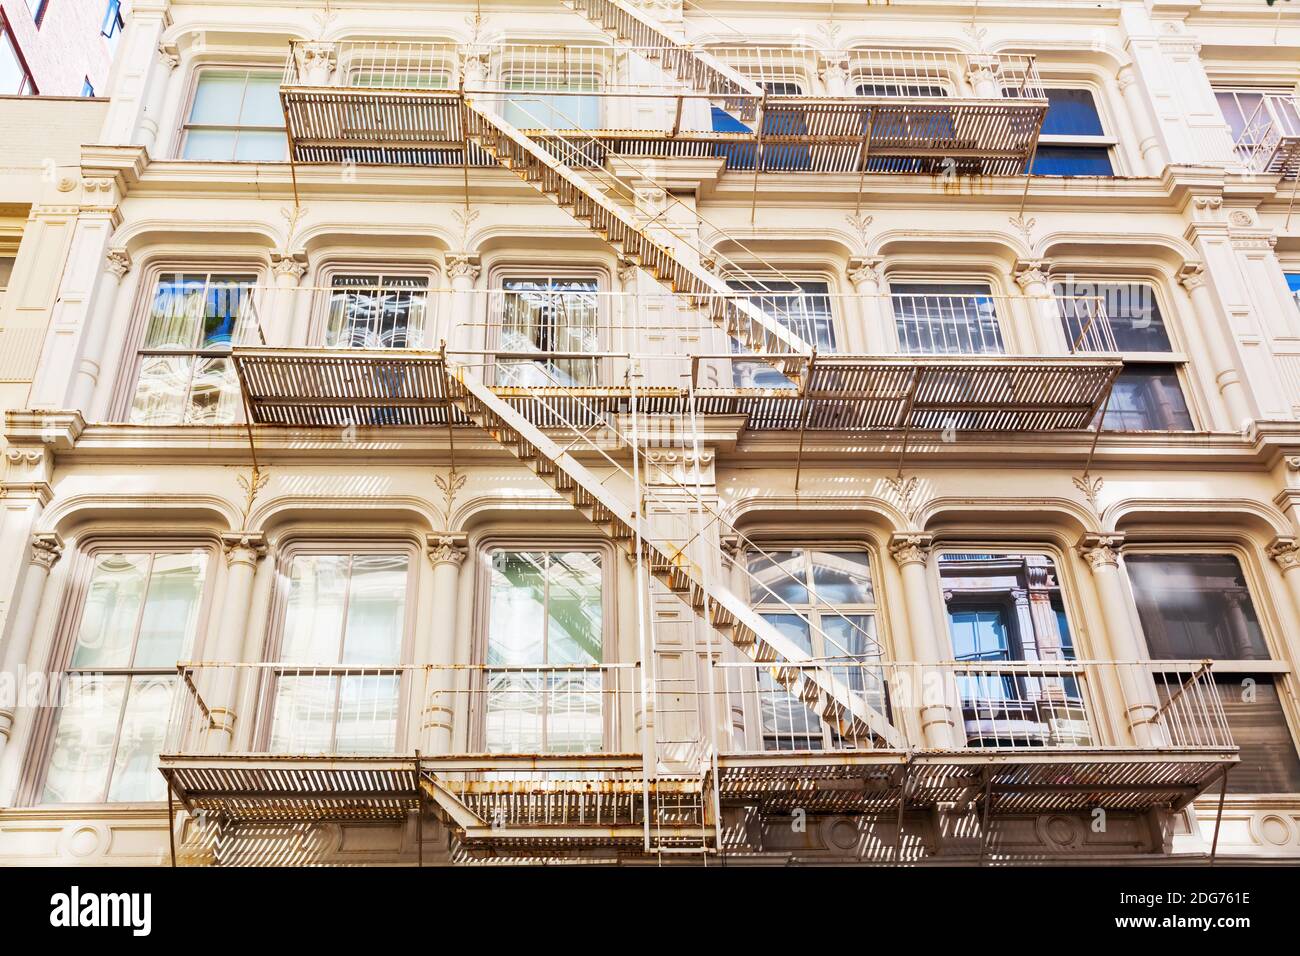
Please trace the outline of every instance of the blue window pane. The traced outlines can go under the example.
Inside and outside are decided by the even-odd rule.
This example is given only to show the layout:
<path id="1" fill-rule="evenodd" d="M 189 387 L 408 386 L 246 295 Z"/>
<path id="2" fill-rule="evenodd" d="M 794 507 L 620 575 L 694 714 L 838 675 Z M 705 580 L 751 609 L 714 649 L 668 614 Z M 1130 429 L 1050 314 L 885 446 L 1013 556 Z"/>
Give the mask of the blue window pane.
<path id="1" fill-rule="evenodd" d="M 1032 175 L 1049 176 L 1112 176 L 1113 170 L 1109 156 L 1109 146 L 1064 146 L 1038 145 L 1032 167 Z"/>
<path id="2" fill-rule="evenodd" d="M 997 661 L 1009 659 L 1007 623 L 1001 608 L 973 608 L 961 610 L 950 610 L 949 615 L 950 631 L 955 659 L 966 661 L 990 660 Z"/>
<path id="3" fill-rule="evenodd" d="M 1293 293 L 1300 293 L 1300 273 L 1288 273 L 1286 276 L 1288 287 Z"/>
<path id="4" fill-rule="evenodd" d="M 811 148 L 805 144 L 768 144 L 763 147 L 763 169 L 778 171 L 798 171 L 811 169 Z M 764 119 L 763 130 L 765 136 L 806 136 L 808 132 L 805 112 L 800 108 L 771 107 Z M 726 159 L 728 169 L 754 169 L 756 150 L 755 144 L 719 144 L 714 146 L 714 155 Z M 752 133 L 752 129 L 722 109 L 711 107 L 712 131 Z M 796 87 L 792 92 L 768 89 L 774 95 L 797 95 L 798 91 Z"/>
<path id="5" fill-rule="evenodd" d="M 1084 136 L 1100 136 L 1104 133 L 1091 92 L 1084 90 L 1057 89 L 1045 91 L 1050 105 L 1041 131 L 1043 135 Z"/>

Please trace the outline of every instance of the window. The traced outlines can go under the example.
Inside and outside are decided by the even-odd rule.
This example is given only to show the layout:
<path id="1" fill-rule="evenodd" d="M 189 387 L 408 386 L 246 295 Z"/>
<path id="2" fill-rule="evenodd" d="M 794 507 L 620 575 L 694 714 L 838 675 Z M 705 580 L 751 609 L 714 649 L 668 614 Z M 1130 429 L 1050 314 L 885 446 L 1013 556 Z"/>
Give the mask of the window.
<path id="1" fill-rule="evenodd" d="M 1293 273 L 1287 273 L 1285 276 L 1289 290 L 1297 306 L 1300 307 L 1300 271 Z"/>
<path id="2" fill-rule="evenodd" d="M 598 76 L 591 74 L 585 75 L 558 68 L 555 73 L 512 73 L 503 77 L 504 89 L 512 91 L 505 98 L 504 118 L 512 125 L 520 129 L 598 129 L 600 125 L 600 97 L 595 93 L 600 87 Z"/>
<path id="3" fill-rule="evenodd" d="M 1232 554 L 1125 554 L 1124 558 L 1149 656 L 1154 660 L 1214 660 L 1220 662 L 1270 661 L 1270 655 L 1241 565 Z M 1278 681 L 1288 678 L 1283 674 L 1238 668 L 1215 670 L 1215 683 L 1233 739 L 1241 749 L 1241 762 L 1228 777 L 1229 793 L 1300 793 L 1300 759 L 1282 707 Z M 1161 694 L 1177 682 L 1164 682 Z"/>
<path id="4" fill-rule="evenodd" d="M 995 302 L 986 283 L 943 283 L 897 282 L 889 285 L 901 352 L 906 353 L 935 354 L 965 354 L 1000 353 L 1004 351 Z"/>
<path id="5" fill-rule="evenodd" d="M 505 278 L 500 295 L 501 311 L 498 348 L 505 353 L 595 353 L 600 349 L 598 281 L 593 277 L 537 277 Z M 498 374 L 502 385 L 554 386 L 559 385 L 597 385 L 597 358 L 547 358 L 530 361 L 513 358 L 497 360 Z"/>
<path id="6" fill-rule="evenodd" d="M 795 549 L 751 553 L 748 559 L 751 607 L 810 658 L 860 662 L 879 661 L 880 649 L 876 634 L 876 603 L 869 555 L 861 550 L 836 549 Z M 759 700 L 765 750 L 818 750 L 833 746 L 832 732 L 810 708 L 780 687 L 768 673 L 759 674 Z M 862 695 L 870 707 L 883 714 L 886 708 L 883 676 L 874 668 L 828 666 L 833 676 L 856 693 Z"/>
<path id="7" fill-rule="evenodd" d="M 1046 89 L 1049 106 L 1040 135 L 1031 171 L 1034 176 L 1113 176 L 1110 152 L 1114 141 L 1106 137 L 1092 93 L 1084 89 Z"/>
<path id="8" fill-rule="evenodd" d="M 407 617 L 406 606 L 410 559 L 406 552 L 360 551 L 349 553 L 299 553 L 290 558 L 280 659 L 275 675 L 274 718 L 270 733 L 270 751 L 277 753 L 392 753 L 396 751 L 401 658 Z"/>
<path id="9" fill-rule="evenodd" d="M 139 364 L 139 376 L 128 420 L 134 424 L 227 424 L 236 421 L 239 405 L 238 383 L 228 354 L 234 340 L 239 335 L 255 276 L 207 273 L 168 273 L 159 277 L 150 307 Z"/>
<path id="10" fill-rule="evenodd" d="M 83 85 L 81 93 L 81 97 L 92 97 L 96 96 L 94 87 L 89 77 L 87 75 L 83 81 Z"/>
<path id="11" fill-rule="evenodd" d="M 1300 109 L 1294 99 L 1295 91 L 1293 87 L 1247 87 L 1243 88 L 1215 88 L 1215 96 L 1238 154 L 1244 161 L 1250 161 L 1259 145 L 1267 141 L 1270 128 L 1276 121 L 1289 130 L 1300 130 Z"/>
<path id="12" fill-rule="evenodd" d="M 1154 288 L 1147 282 L 1116 282 L 1072 279 L 1067 282 L 1055 282 L 1052 288 L 1061 306 L 1063 330 L 1070 344 L 1079 343 L 1079 350 L 1133 352 L 1170 352 L 1173 348 Z M 1109 328 L 1109 335 L 1097 334 L 1101 330 L 1088 327 L 1088 320 L 1096 318 L 1095 313 L 1084 308 L 1070 308 L 1071 301 L 1078 299 L 1099 305 Z"/>
<path id="13" fill-rule="evenodd" d="M 1193 555 L 1131 554 L 1125 558 L 1149 652 L 1153 658 L 1193 660 L 1210 659 L 1263 660 L 1270 656 L 1238 560 L 1230 555 Z"/>
<path id="14" fill-rule="evenodd" d="M 205 70 L 199 76 L 183 137 L 182 158 L 212 161 L 283 161 L 287 154 L 287 139 L 284 128 L 284 115 L 279 96 L 280 75 L 269 71 L 249 70 Z"/>
<path id="15" fill-rule="evenodd" d="M 121 0 L 107 0 L 105 15 L 101 28 L 101 33 L 108 41 L 110 51 L 115 52 L 118 41 L 125 26 L 124 18 L 121 8 Z"/>
<path id="16" fill-rule="evenodd" d="M 804 137 L 808 134 L 807 115 L 802 105 L 772 103 L 764 114 L 763 131 L 764 136 Z M 764 145 L 762 152 L 763 169 L 769 171 L 798 171 L 811 169 L 811 150 L 809 145 L 798 143 L 769 143 Z M 756 148 L 753 143 L 715 144 L 713 155 L 727 160 L 727 167 L 731 169 L 753 169 L 756 161 Z M 718 107 L 712 107 L 711 127 L 714 132 L 733 132 L 752 133 L 752 128 Z M 798 97 L 803 95 L 803 84 L 794 81 L 759 80 L 758 84 L 770 97 Z"/>
<path id="17" fill-rule="evenodd" d="M 7 289 L 12 280 L 14 266 L 16 261 L 16 257 L 0 255 L 0 291 Z"/>
<path id="18" fill-rule="evenodd" d="M 95 554 L 76 640 L 67 671 L 67 688 L 55 728 L 53 745 L 44 785 L 44 803 L 89 803 L 163 800 L 165 784 L 157 768 L 176 679 L 176 664 L 193 656 L 209 554 L 204 551 L 121 551 Z"/>
<path id="19" fill-rule="evenodd" d="M 49 5 L 49 0 L 26 0 L 26 4 L 32 17 L 35 26 L 39 29 L 42 24 Z"/>
<path id="20" fill-rule="evenodd" d="M 968 746 L 1042 745 L 1078 742 L 1089 736 L 1077 679 L 1050 664 L 1074 659 L 1074 648 L 1054 559 L 1040 553 L 942 553 L 938 563 L 954 660 L 958 661 L 955 684 L 962 710 Z M 1001 666 L 1013 661 L 1044 661 L 1042 669 L 1019 669 Z"/>
<path id="21" fill-rule="evenodd" d="M 1196 429 L 1179 384 L 1177 367 L 1169 364 L 1127 364 L 1116 379 L 1109 397 L 1102 426 L 1104 430 L 1129 432 L 1138 431 L 1190 431 Z"/>
<path id="22" fill-rule="evenodd" d="M 428 300 L 428 279 L 423 277 L 374 274 L 350 274 L 334 276 L 325 335 L 325 346 L 330 347 L 355 348 L 412 348 L 424 345 Z"/>
<path id="23" fill-rule="evenodd" d="M 765 315 L 774 319 L 783 327 L 816 348 L 820 354 L 831 354 L 837 351 L 834 325 L 828 283 L 824 281 L 744 280 L 730 280 L 727 285 L 734 290 L 751 293 L 748 300 Z M 774 368 L 763 362 L 734 360 L 732 365 L 734 385 L 740 387 L 787 388 L 792 383 Z M 733 342 L 733 348 L 740 347 Z"/>
<path id="24" fill-rule="evenodd" d="M 0 8 L 0 95 L 37 95 L 39 91 L 15 38 L 4 11 Z"/>
<path id="25" fill-rule="evenodd" d="M 603 558 L 600 552 L 573 550 L 500 550 L 490 553 L 484 745 L 488 752 L 564 753 L 601 751 L 604 746 L 603 681 L 599 666 L 604 660 Z"/>

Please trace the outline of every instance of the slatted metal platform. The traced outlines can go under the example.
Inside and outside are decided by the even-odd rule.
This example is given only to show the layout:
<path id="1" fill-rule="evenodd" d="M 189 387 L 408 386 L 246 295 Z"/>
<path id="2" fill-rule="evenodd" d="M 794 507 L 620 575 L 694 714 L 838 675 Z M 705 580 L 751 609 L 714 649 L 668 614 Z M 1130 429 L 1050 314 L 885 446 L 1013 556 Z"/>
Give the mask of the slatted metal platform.
<path id="1" fill-rule="evenodd" d="M 1088 749 L 1033 752 L 980 748 L 942 753 L 918 753 L 913 756 L 911 803 L 926 806 L 968 802 L 988 792 L 990 815 L 1031 815 L 1051 812 L 1084 811 L 1100 808 L 1113 811 L 1180 810 L 1203 792 L 1220 781 L 1224 772 L 1239 760 L 1236 748 L 1217 750 L 1142 750 Z"/>
<path id="2" fill-rule="evenodd" d="M 718 756 L 717 779 L 719 798 L 724 805 L 755 806 L 763 813 L 788 813 L 798 809 L 813 813 L 885 813 L 896 809 L 902 796 L 907 756 L 903 751 L 879 750 L 800 754 L 777 752 Z"/>
<path id="3" fill-rule="evenodd" d="M 193 815 L 205 814 L 236 822 L 401 820 L 420 805 L 415 759 L 391 757 L 311 757 L 296 755 L 246 755 L 232 756 L 187 754 L 160 756 L 160 768 L 174 796 Z"/>
<path id="4" fill-rule="evenodd" d="M 817 359 L 808 371 L 805 389 L 701 388 L 694 393 L 699 414 L 744 416 L 749 430 L 876 431 L 906 430 L 1009 431 L 1050 431 L 1088 428 L 1098 412 L 1123 364 L 1111 359 L 965 356 L 941 357 L 877 357 L 839 356 Z M 365 350 L 236 348 L 232 354 L 253 423 L 302 427 L 425 426 L 467 423 L 448 405 L 458 386 L 440 353 L 411 350 Z M 632 392 L 624 387 L 495 388 L 495 392 L 540 427 L 595 424 L 603 417 L 628 411 Z M 689 393 L 676 387 L 637 389 L 637 408 L 644 413 L 678 415 L 689 411 Z"/>

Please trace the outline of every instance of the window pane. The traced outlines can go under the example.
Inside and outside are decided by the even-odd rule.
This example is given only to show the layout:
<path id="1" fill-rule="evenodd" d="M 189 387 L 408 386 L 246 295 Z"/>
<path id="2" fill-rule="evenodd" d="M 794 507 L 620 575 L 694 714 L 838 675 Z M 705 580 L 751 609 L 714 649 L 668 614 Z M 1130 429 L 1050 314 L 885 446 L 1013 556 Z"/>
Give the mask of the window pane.
<path id="1" fill-rule="evenodd" d="M 1131 554 L 1124 558 L 1150 656 L 1154 659 L 1179 660 L 1221 659 L 1262 660 L 1269 656 L 1241 567 L 1232 555 L 1187 555 Z"/>
<path id="2" fill-rule="evenodd" d="M 868 555 L 858 551 L 832 552 L 813 551 L 811 555 L 813 580 L 813 587 L 819 599 L 833 605 L 874 603 Z"/>
<path id="3" fill-rule="evenodd" d="M 206 349 L 228 347 L 232 344 L 239 320 L 247 304 L 247 299 L 256 280 L 254 276 L 212 275 L 203 300 L 203 334 L 199 346 Z"/>
<path id="4" fill-rule="evenodd" d="M 1234 143 L 1240 138 L 1246 127 L 1247 122 L 1255 113 L 1263 99 L 1263 92 L 1216 91 L 1216 99 L 1225 120 L 1229 126 Z"/>
<path id="5" fill-rule="evenodd" d="M 1240 747 L 1240 760 L 1228 776 L 1228 790 L 1232 793 L 1300 793 L 1300 759 L 1283 711 L 1274 678 L 1269 675 L 1223 675 L 1216 676 L 1216 684 L 1234 742 Z"/>
<path id="6" fill-rule="evenodd" d="M 401 645 L 405 627 L 405 600 L 408 577 L 408 556 L 399 554 L 355 555 L 352 565 L 347 622 L 342 661 L 348 664 L 394 664 L 400 661 Z"/>
<path id="7" fill-rule="evenodd" d="M 1059 577 L 1052 556 L 1032 553 L 945 552 L 939 559 L 940 583 L 945 596 L 954 655 L 958 660 L 1072 660 L 1073 650 L 1064 611 Z"/>
<path id="8" fill-rule="evenodd" d="M 486 676 L 487 686 L 487 715 L 485 721 L 485 746 L 488 752 L 540 752 L 543 746 L 542 727 L 542 683 L 539 673 L 488 672 Z"/>
<path id="9" fill-rule="evenodd" d="M 146 554 L 111 553 L 98 556 L 93 569 L 75 651 L 72 658 L 74 668 L 125 667 L 130 665 L 132 644 L 141 606 L 145 596 L 150 557 Z"/>
<path id="10" fill-rule="evenodd" d="M 557 552 L 549 555 L 548 580 L 549 585 L 547 663 L 552 664 L 599 664 L 602 660 L 602 641 L 603 637 L 601 593 L 602 585 L 600 556 L 594 553 L 576 552 Z"/>
<path id="11" fill-rule="evenodd" d="M 185 416 L 185 424 L 201 424 L 206 425 L 229 424 L 237 420 L 240 404 L 239 385 L 232 361 L 225 358 L 198 359 L 192 383 L 190 397 Z"/>
<path id="12" fill-rule="evenodd" d="M 995 303 L 986 284 L 978 283 L 891 283 L 891 298 L 901 350 L 905 353 L 936 354 L 965 354 L 1000 353 L 1004 350 Z"/>
<path id="13" fill-rule="evenodd" d="M 778 604 L 782 601 L 791 604 L 807 604 L 809 599 L 806 583 L 804 551 L 776 551 L 749 555 L 750 591 L 750 603 L 755 605 Z"/>
<path id="14" fill-rule="evenodd" d="M 1113 176 L 1113 167 L 1110 160 L 1110 146 L 1073 146 L 1041 144 L 1035 150 L 1031 174 L 1042 176 Z"/>
<path id="15" fill-rule="evenodd" d="M 274 719 L 270 742 L 270 752 L 309 754 L 330 752 L 338 691 L 337 678 L 332 676 L 300 676 L 289 674 L 277 680 L 274 708 Z"/>
<path id="16" fill-rule="evenodd" d="M 1048 111 L 1041 131 L 1042 135 L 1078 135 L 1099 136 L 1104 134 L 1091 91 L 1078 89 L 1050 89 L 1045 91 L 1049 102 Z"/>
<path id="17" fill-rule="evenodd" d="M 373 275 L 336 276 L 333 281 L 334 293 L 331 298 L 325 341 L 328 347 L 375 348 L 402 348 L 422 345 L 427 305 L 427 279 L 419 277 L 389 277 Z"/>
<path id="18" fill-rule="evenodd" d="M 279 162 L 285 160 L 287 153 L 287 135 L 281 132 L 241 130 L 236 140 L 232 156 L 226 156 L 237 161 L 258 162 Z"/>
<path id="19" fill-rule="evenodd" d="M 108 798 L 110 802 L 133 801 L 158 801 L 166 799 L 165 781 L 158 770 L 158 756 L 161 751 L 169 718 L 175 678 L 168 676 L 148 676 L 132 678 L 118 741 Z"/>
<path id="20" fill-rule="evenodd" d="M 501 348 L 506 351 L 527 352 L 594 352 L 599 350 L 597 281 L 593 279 L 517 278 L 504 280 L 502 290 Z M 533 362 L 501 362 L 507 371 L 503 380 L 516 385 L 576 385 L 595 384 L 595 362 L 584 359 L 552 359 Z"/>
<path id="21" fill-rule="evenodd" d="M 808 622 L 805 618 L 795 614 L 769 614 L 761 615 L 767 621 L 779 632 L 807 655 L 813 656 L 814 652 L 810 630 Z"/>
<path id="22" fill-rule="evenodd" d="M 841 657 L 864 658 L 879 656 L 879 647 L 875 642 L 875 631 L 874 618 L 869 615 L 852 614 L 840 615 L 824 612 L 820 616 L 820 626 L 827 644 L 823 655 L 827 657 Z"/>
<path id="23" fill-rule="evenodd" d="M 291 560 L 289 590 L 281 659 L 286 661 L 314 664 L 335 664 L 339 662 L 343 620 L 343 600 L 346 593 L 349 559 L 347 555 L 297 555 Z"/>
<path id="24" fill-rule="evenodd" d="M 143 346 L 148 349 L 176 348 L 187 349 L 196 347 L 200 341 L 200 330 L 205 307 L 206 276 L 174 274 L 161 277 L 156 288 Z"/>
<path id="25" fill-rule="evenodd" d="M 282 127 L 284 123 L 284 114 L 280 99 L 280 77 L 274 73 L 255 73 L 248 74 L 247 86 L 244 95 L 242 112 L 239 118 L 239 126 L 273 126 Z"/>
<path id="26" fill-rule="evenodd" d="M 185 420 L 190 384 L 196 359 L 185 356 L 145 356 L 141 362 L 141 371 L 129 418 L 130 424 L 176 424 Z"/>
<path id="27" fill-rule="evenodd" d="M 1171 344 L 1154 290 L 1149 284 L 1140 282 L 1126 283 L 1097 282 L 1080 280 L 1053 284 L 1054 294 L 1060 297 L 1081 297 L 1098 300 L 1111 327 L 1117 350 L 1136 352 L 1167 352 L 1171 350 Z M 1084 330 L 1077 324 L 1066 327 L 1067 335 L 1079 336 Z"/>
<path id="28" fill-rule="evenodd" d="M 60 713 L 42 800 L 51 803 L 79 803 L 100 802 L 104 798 L 110 762 L 128 678 L 97 675 L 75 675 L 69 680 L 64 705 Z"/>
<path id="29" fill-rule="evenodd" d="M 201 553 L 161 554 L 155 558 L 133 663 L 134 667 L 171 667 L 190 655 L 198 622 L 207 556 Z"/>
<path id="30" fill-rule="evenodd" d="M 545 678 L 547 719 L 545 744 L 547 752 L 562 753 L 596 752 L 602 749 L 603 740 L 602 701 L 602 679 L 599 673 L 584 672 L 566 673 L 548 673 Z"/>
<path id="31" fill-rule="evenodd" d="M 341 753 L 389 754 L 395 751 L 399 692 L 399 676 L 394 674 L 345 676 L 341 678 L 335 751 Z"/>
<path id="32" fill-rule="evenodd" d="M 489 666 L 508 664 L 542 664 L 545 660 L 545 576 L 546 556 L 545 552 L 495 552 L 493 556 L 490 588 L 489 633 L 487 660 Z"/>
<path id="33" fill-rule="evenodd" d="M 190 124 L 238 126 L 247 75 L 246 71 L 205 71 L 200 76 L 189 118 Z"/>
<path id="34" fill-rule="evenodd" d="M 236 131 L 216 130 L 191 130 L 186 133 L 184 141 L 183 158 L 191 160 L 225 162 L 234 159 L 237 135 Z"/>
<path id="35" fill-rule="evenodd" d="M 1116 431 L 1181 431 L 1194 430 L 1194 425 L 1178 382 L 1177 372 L 1172 365 L 1126 365 L 1115 381 L 1108 403 L 1103 428 Z"/>
<path id="36" fill-rule="evenodd" d="M 1005 612 L 1000 608 L 980 608 L 976 609 L 949 609 L 949 624 L 955 659 L 965 661 L 1000 661 L 1009 659 L 1009 639 Z"/>
<path id="37" fill-rule="evenodd" d="M 0 25 L 0 95 L 27 95 L 35 92 L 30 76 L 23 65 L 18 49 L 8 29 Z"/>

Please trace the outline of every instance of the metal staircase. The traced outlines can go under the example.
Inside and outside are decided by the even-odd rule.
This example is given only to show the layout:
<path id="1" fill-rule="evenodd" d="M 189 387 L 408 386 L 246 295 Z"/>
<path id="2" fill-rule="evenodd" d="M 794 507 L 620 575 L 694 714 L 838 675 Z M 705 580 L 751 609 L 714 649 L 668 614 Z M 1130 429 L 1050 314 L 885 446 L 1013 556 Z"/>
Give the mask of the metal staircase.
<path id="1" fill-rule="evenodd" d="M 812 347 L 732 290 L 723 279 L 693 261 L 686 241 L 666 226 L 657 226 L 673 240 L 671 244 L 656 242 L 630 212 L 619 207 L 606 190 L 599 189 L 589 178 L 500 117 L 466 98 L 463 119 L 466 138 L 577 219 L 607 243 L 622 258 L 640 267 L 675 293 L 696 296 L 711 320 L 755 357 L 769 362 L 795 382 L 812 354 Z"/>
<path id="2" fill-rule="evenodd" d="M 643 50 L 646 57 L 658 61 L 664 70 L 694 90 L 706 92 L 710 99 L 716 99 L 723 108 L 747 121 L 753 120 L 764 97 L 764 91 L 754 82 L 707 52 L 681 44 L 669 34 L 618 0 L 562 0 L 563 4 L 618 39 Z"/>
<path id="3" fill-rule="evenodd" d="M 747 601 L 713 582 L 705 583 L 704 569 L 687 557 L 684 544 L 674 547 L 665 536 L 654 534 L 653 518 L 622 500 L 605 482 L 487 386 L 467 375 L 465 369 L 448 366 L 450 404 L 491 436 L 602 531 L 620 548 L 643 562 L 647 572 L 756 663 L 770 664 L 773 678 L 844 739 L 876 739 L 883 748 L 904 748 L 903 737 L 886 716 L 873 708 L 830 671 L 804 667 L 781 667 L 810 662 L 811 657 L 752 609 Z"/>

